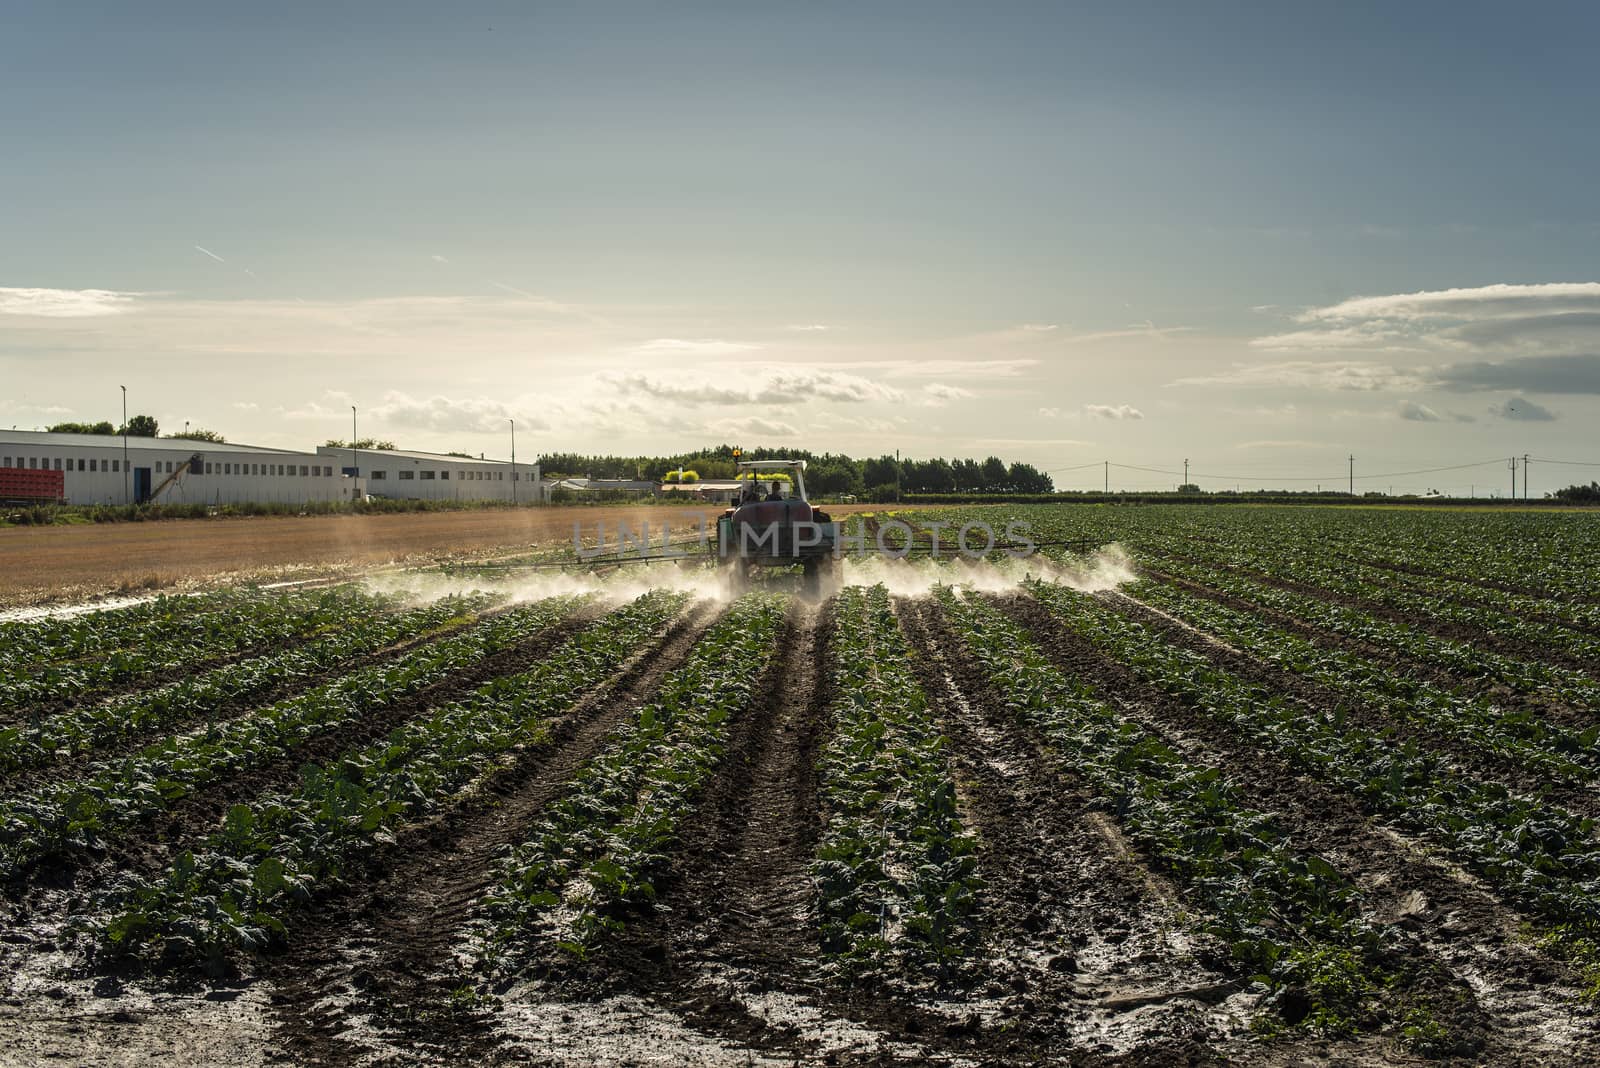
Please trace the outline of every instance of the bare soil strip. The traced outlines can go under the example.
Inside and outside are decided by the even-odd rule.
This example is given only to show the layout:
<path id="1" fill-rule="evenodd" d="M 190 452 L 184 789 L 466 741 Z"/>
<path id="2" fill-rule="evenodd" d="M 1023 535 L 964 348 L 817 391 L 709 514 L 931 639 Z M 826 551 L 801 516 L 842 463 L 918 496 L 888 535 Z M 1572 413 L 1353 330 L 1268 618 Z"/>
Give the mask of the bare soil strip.
<path id="1" fill-rule="evenodd" d="M 1458 735 L 1440 728 L 1395 720 L 1386 710 L 1369 706 L 1333 688 L 1231 646 L 1118 590 L 1102 595 L 1116 604 L 1120 612 L 1166 635 L 1171 643 L 1205 655 L 1234 674 L 1276 692 L 1287 693 L 1315 710 L 1340 709 L 1349 722 L 1376 732 L 1390 732 L 1397 742 L 1412 740 L 1428 751 L 1439 754 L 1472 778 L 1499 782 L 1513 790 L 1538 795 L 1580 813 L 1600 816 L 1600 796 L 1591 784 L 1554 782 L 1541 770 L 1469 745 Z"/>
<path id="2" fill-rule="evenodd" d="M 1500 901 L 1486 885 L 1440 852 L 1393 829 L 1377 825 L 1350 795 L 1312 778 L 1202 712 L 1151 687 L 1123 665 L 1058 625 L 1044 608 L 1027 595 L 994 598 L 994 602 L 1025 628 L 1061 670 L 1092 681 L 1102 693 L 1114 695 L 1122 709 L 1179 748 L 1219 767 L 1239 787 L 1241 798 L 1256 809 L 1279 813 L 1294 825 L 1296 845 L 1325 857 L 1362 888 L 1370 918 L 1398 928 L 1416 947 L 1422 980 L 1426 978 L 1430 958 L 1444 967 L 1428 997 L 1435 1014 L 1458 1036 L 1482 1046 L 1474 1055 L 1483 1063 L 1578 1062 L 1600 1058 L 1600 1041 L 1589 1011 L 1578 1006 L 1576 977 L 1563 965 L 1534 948 L 1524 934 L 1524 917 Z M 1215 656 L 1214 645 L 1199 650 Z"/>
<path id="3" fill-rule="evenodd" d="M 698 1031 L 744 1047 L 796 1054 L 808 1049 L 796 1030 L 773 1025 L 750 1010 L 742 994 L 761 993 L 780 977 L 811 970 L 818 955 L 809 867 L 820 828 L 815 757 L 825 735 L 826 672 L 822 669 L 831 617 L 819 627 L 820 611 L 796 599 L 781 640 L 782 653 L 769 669 L 760 696 L 734 720 L 728 751 L 681 833 L 682 845 L 659 884 L 664 908 L 630 923 L 623 935 L 604 948 L 577 984 L 604 995 L 637 992 L 666 1007 Z"/>
<path id="4" fill-rule="evenodd" d="M 1206 963 L 1226 960 L 1225 948 L 1183 930 L 1173 887 L 1141 864 L 1112 821 L 1096 810 L 1094 793 L 1081 781 L 1055 767 L 1041 741 L 1001 712 L 1002 703 L 931 600 L 896 603 L 913 645 L 923 689 L 936 704 L 959 777 L 964 814 L 980 836 L 980 870 L 987 885 L 980 897 L 993 1013 L 994 1050 L 1010 1058 L 1038 1057 L 1065 1051 L 1139 1055 L 1181 1063 L 1204 1058 L 1219 1038 L 1205 1012 L 1246 985 Z"/>
<path id="5" fill-rule="evenodd" d="M 589 693 L 554 727 L 548 743 L 520 755 L 463 806 L 403 834 L 398 844 L 370 861 L 342 893 L 320 902 L 293 928 L 289 952 L 269 963 L 266 974 L 273 984 L 274 1049 L 278 1058 L 295 1064 L 346 1063 L 377 1045 L 440 1058 L 451 1063 L 481 1063 L 493 1053 L 499 1041 L 483 1014 L 458 1010 L 450 994 L 461 978 L 452 961 L 465 923 L 494 880 L 496 861 L 505 848 L 520 840 L 538 811 L 558 797 L 582 764 L 597 752 L 611 730 L 653 693 L 720 613 L 704 603 L 681 618 L 662 639 L 639 650 L 609 686 Z M 347 1030 L 364 1032 L 365 1043 L 345 1037 Z"/>

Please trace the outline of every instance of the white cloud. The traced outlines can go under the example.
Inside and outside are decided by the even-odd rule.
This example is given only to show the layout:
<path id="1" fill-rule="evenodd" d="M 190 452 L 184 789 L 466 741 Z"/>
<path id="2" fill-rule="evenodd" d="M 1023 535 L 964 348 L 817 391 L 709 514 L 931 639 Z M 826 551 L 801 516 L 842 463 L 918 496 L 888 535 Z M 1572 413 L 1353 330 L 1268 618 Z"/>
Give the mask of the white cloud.
<path id="1" fill-rule="evenodd" d="M 1287 361 L 1278 363 L 1238 364 L 1228 371 L 1176 380 L 1169 385 L 1204 385 L 1356 391 L 1372 391 L 1394 389 L 1419 389 L 1425 384 L 1420 372 L 1402 370 L 1391 365 L 1358 361 Z"/>
<path id="2" fill-rule="evenodd" d="M 54 318 L 97 317 L 115 315 L 128 311 L 136 298 L 147 294 L 97 289 L 64 289 L 0 287 L 0 314 Z"/>
<path id="3" fill-rule="evenodd" d="M 253 411 L 258 409 L 259 405 L 255 402 L 234 402 L 230 405 L 235 409 L 242 411 Z"/>
<path id="4" fill-rule="evenodd" d="M 943 407 L 956 400 L 971 399 L 978 395 L 972 391 L 961 387 L 935 382 L 924 385 L 923 390 L 923 405 L 929 407 Z"/>
<path id="5" fill-rule="evenodd" d="M 1017 378 L 1042 362 L 1030 358 L 989 360 L 918 359 L 872 360 L 817 365 L 826 367 L 864 371 L 881 371 L 888 378 Z"/>
<path id="6" fill-rule="evenodd" d="M 656 338 L 639 345 L 635 351 L 645 355 L 702 356 L 729 355 L 758 349 L 758 345 L 712 338 L 698 339 Z"/>
<path id="7" fill-rule="evenodd" d="M 786 330 L 796 332 L 824 332 L 830 330 L 830 326 L 823 324 L 790 324 L 785 327 Z"/>
<path id="8" fill-rule="evenodd" d="M 754 405 L 773 406 L 802 404 L 819 400 L 840 403 L 888 402 L 903 403 L 906 397 L 900 390 L 854 375 L 837 372 L 806 369 L 769 370 L 759 379 L 730 383 L 726 381 L 711 382 L 689 379 L 661 380 L 641 372 L 611 372 L 598 376 L 601 386 L 623 395 L 645 396 L 693 407 Z"/>
<path id="9" fill-rule="evenodd" d="M 1038 333 L 1051 332 L 1059 329 L 1058 324 L 1032 323 L 1024 323 L 1019 326 L 1022 331 Z"/>
<path id="10" fill-rule="evenodd" d="M 1408 399 L 1401 402 L 1398 408 L 1398 416 L 1403 420 L 1421 422 L 1440 422 L 1443 418 L 1439 413 L 1430 407 Z"/>
<path id="11" fill-rule="evenodd" d="M 758 436 L 773 438 L 793 438 L 801 436 L 799 429 L 790 423 L 758 416 L 721 420 L 712 425 L 718 432 L 731 435 Z"/>
<path id="12" fill-rule="evenodd" d="M 1083 409 L 1087 415 L 1093 418 L 1099 418 L 1113 420 L 1142 420 L 1144 416 L 1142 411 L 1130 405 L 1124 404 L 1115 405 L 1093 404 L 1086 404 Z"/>
<path id="13" fill-rule="evenodd" d="M 1544 422 L 1553 421 L 1558 418 L 1557 414 L 1549 409 L 1520 396 L 1514 396 L 1501 403 L 1491 406 L 1488 410 L 1489 414 L 1507 420 Z"/>
<path id="14" fill-rule="evenodd" d="M 1307 311 L 1299 317 L 1304 322 L 1377 319 L 1406 320 L 1449 318 L 1473 319 L 1525 315 L 1531 312 L 1546 314 L 1563 311 L 1592 311 L 1600 308 L 1600 282 L 1503 284 L 1382 296 L 1352 298 L 1327 307 Z"/>
<path id="15" fill-rule="evenodd" d="M 543 418 L 530 415 L 519 407 L 491 398 L 478 396 L 450 397 L 439 395 L 418 399 L 397 390 L 384 394 L 383 401 L 366 412 L 367 416 L 381 425 L 433 431 L 494 434 L 510 432 L 510 420 L 515 419 L 519 427 L 531 430 L 548 429 L 548 424 Z"/>
<path id="16" fill-rule="evenodd" d="M 1052 419 L 1061 417 L 1063 411 L 1058 407 L 1041 407 L 1037 409 L 1037 414 L 1043 418 Z"/>

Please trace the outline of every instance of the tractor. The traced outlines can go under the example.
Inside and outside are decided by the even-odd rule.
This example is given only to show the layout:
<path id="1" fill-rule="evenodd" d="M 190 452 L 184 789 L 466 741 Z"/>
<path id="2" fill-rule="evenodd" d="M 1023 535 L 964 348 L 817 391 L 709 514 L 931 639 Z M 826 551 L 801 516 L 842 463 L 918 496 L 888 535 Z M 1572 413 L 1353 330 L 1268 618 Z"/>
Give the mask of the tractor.
<path id="1" fill-rule="evenodd" d="M 743 484 L 738 501 L 718 519 L 716 546 L 717 559 L 735 595 L 749 588 L 759 568 L 803 568 L 802 588 L 808 596 L 821 599 L 832 594 L 838 583 L 839 526 L 826 513 L 813 507 L 807 499 L 804 477 L 805 460 L 773 459 L 737 462 L 737 478 Z"/>

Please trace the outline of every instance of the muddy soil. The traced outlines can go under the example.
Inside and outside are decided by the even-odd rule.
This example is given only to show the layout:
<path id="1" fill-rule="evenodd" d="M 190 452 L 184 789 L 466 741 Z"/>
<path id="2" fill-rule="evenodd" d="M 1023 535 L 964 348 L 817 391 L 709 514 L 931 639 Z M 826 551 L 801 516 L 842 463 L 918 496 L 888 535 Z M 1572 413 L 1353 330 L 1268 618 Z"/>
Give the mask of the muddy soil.
<path id="1" fill-rule="evenodd" d="M 1363 892 L 1368 917 L 1400 931 L 1412 948 L 1413 993 L 1447 1024 L 1463 1054 L 1487 1063 L 1576 1063 L 1600 1057 L 1600 1037 L 1593 1012 L 1578 997 L 1578 976 L 1535 946 L 1527 933 L 1527 918 L 1498 898 L 1491 888 L 1440 850 L 1374 818 L 1349 794 L 1311 777 L 1200 710 L 1149 685 L 1127 668 L 1063 627 L 1031 596 L 996 597 L 995 604 L 1023 626 L 1062 671 L 1089 681 L 1130 716 L 1197 761 L 1221 768 L 1239 789 L 1239 796 L 1253 808 L 1276 814 L 1291 827 L 1295 846 L 1323 856 L 1347 874 Z M 1212 656 L 1218 649 L 1202 641 L 1193 648 Z"/>

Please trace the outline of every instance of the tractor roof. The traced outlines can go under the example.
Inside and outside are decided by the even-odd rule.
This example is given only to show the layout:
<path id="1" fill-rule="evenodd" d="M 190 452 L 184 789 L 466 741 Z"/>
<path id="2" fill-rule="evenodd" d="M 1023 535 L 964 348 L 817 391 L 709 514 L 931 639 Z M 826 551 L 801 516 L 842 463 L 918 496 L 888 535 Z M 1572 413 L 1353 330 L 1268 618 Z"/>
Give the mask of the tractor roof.
<path id="1" fill-rule="evenodd" d="M 806 466 L 806 461 L 802 459 L 770 459 L 766 460 L 738 461 L 737 468 L 743 470 L 776 470 L 793 469 L 804 470 Z"/>

